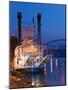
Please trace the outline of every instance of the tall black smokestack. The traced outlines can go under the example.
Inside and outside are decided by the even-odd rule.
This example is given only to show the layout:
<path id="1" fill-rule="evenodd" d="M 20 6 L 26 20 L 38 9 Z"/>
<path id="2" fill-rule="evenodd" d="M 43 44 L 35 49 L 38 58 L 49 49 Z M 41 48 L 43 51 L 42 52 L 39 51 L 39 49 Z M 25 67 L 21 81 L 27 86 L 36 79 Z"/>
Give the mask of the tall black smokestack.
<path id="1" fill-rule="evenodd" d="M 21 17 L 21 12 L 18 12 L 17 16 L 18 20 L 18 35 L 19 45 L 21 42 L 21 19 L 22 15 Z"/>
<path id="2" fill-rule="evenodd" d="M 37 18 L 38 22 L 38 43 L 41 47 L 41 14 L 38 14 Z"/>

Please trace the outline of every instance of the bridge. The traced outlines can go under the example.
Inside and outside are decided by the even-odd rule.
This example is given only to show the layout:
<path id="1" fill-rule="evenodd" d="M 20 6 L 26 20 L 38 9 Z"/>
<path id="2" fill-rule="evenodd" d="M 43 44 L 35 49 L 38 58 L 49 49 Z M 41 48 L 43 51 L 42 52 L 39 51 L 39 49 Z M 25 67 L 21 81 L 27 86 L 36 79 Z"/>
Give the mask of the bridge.
<path id="1" fill-rule="evenodd" d="M 50 46 L 49 45 L 53 47 L 57 47 L 58 46 L 54 44 L 60 42 L 62 43 L 63 41 L 65 44 L 66 40 L 67 39 L 56 39 L 51 41 L 46 42 L 46 46 Z"/>

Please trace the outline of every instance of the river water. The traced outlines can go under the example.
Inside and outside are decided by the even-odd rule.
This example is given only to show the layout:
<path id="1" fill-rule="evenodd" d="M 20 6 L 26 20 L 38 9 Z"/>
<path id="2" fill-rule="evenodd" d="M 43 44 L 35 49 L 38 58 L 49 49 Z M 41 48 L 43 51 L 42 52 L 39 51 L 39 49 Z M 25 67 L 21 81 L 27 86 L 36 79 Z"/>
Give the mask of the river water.
<path id="1" fill-rule="evenodd" d="M 45 68 L 44 69 L 43 73 L 37 74 L 39 73 L 35 73 L 31 76 L 29 75 L 28 77 L 26 74 L 24 78 L 28 80 L 32 80 L 32 86 L 36 87 L 37 85 L 37 87 L 42 86 L 52 86 L 65 85 L 66 81 L 65 78 L 66 80 L 65 72 L 66 74 L 65 67 L 65 58 L 52 58 L 52 59 L 48 61 Z"/>
<path id="2" fill-rule="evenodd" d="M 65 85 L 65 77 L 66 79 L 65 72 L 66 74 L 65 67 L 66 67 L 65 64 L 65 58 L 54 58 L 51 62 L 51 60 L 47 62 L 46 71 L 47 69 L 46 77 L 46 81 L 48 86 L 50 86 L 53 85 L 51 86 L 56 85 Z"/>
<path id="3" fill-rule="evenodd" d="M 11 81 L 10 79 L 11 83 L 10 85 L 12 86 L 9 88 L 17 88 L 32 87 L 39 87 L 46 86 L 44 87 L 53 86 L 61 86 L 66 84 L 66 59 L 64 58 L 50 58 L 52 59 L 48 60 L 49 61 L 45 64 L 43 69 L 42 72 L 38 73 L 34 71 L 36 71 L 36 68 L 32 69 L 35 70 L 31 72 L 34 72 L 32 74 L 28 73 L 29 74 L 21 73 L 20 76 L 17 76 L 16 77 L 17 80 L 16 81 L 12 79 Z M 21 78 L 21 79 L 19 82 L 17 77 Z M 40 68 L 39 69 L 40 71 Z"/>

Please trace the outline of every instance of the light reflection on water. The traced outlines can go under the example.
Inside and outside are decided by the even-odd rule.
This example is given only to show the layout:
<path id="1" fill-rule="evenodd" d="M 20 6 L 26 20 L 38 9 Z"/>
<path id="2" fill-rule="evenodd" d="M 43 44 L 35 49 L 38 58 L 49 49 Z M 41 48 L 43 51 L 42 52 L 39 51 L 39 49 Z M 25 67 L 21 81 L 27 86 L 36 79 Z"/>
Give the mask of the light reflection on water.
<path id="1" fill-rule="evenodd" d="M 51 67 L 49 65 L 50 62 L 51 61 L 47 62 L 47 72 L 46 76 L 47 84 L 50 85 L 65 85 L 65 59 L 64 58 L 60 58 L 56 59 L 54 57 L 53 62 L 53 67 L 52 65 L 53 69 L 53 73 L 52 71 L 51 73 L 49 68 Z"/>
<path id="2" fill-rule="evenodd" d="M 57 58 L 59 59 L 54 58 L 54 60 L 53 58 L 51 62 L 51 60 L 48 61 L 44 69 L 44 72 L 39 74 L 37 73 L 32 74 L 34 75 L 27 75 L 29 76 L 25 75 L 24 78 L 26 78 L 28 80 L 32 80 L 32 86 L 36 86 L 34 87 L 41 86 L 47 86 L 60 85 L 65 85 L 65 59 L 63 58 Z"/>

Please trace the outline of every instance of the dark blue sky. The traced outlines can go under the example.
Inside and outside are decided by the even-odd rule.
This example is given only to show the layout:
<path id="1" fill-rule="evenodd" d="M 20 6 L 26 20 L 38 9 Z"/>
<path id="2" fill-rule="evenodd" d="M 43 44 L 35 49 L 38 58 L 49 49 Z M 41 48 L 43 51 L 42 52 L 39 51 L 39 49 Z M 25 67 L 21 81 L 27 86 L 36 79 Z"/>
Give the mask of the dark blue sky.
<path id="1" fill-rule="evenodd" d="M 17 22 L 17 12 L 22 12 L 22 29 L 25 28 L 23 27 L 32 26 L 32 19 L 34 15 L 35 29 L 36 31 L 37 29 L 37 14 L 40 13 L 41 13 L 41 36 L 42 40 L 41 38 L 42 41 L 47 41 L 45 42 L 50 41 L 56 39 L 64 39 L 65 37 L 65 5 L 46 4 L 29 3 L 18 2 L 10 2 L 10 7 L 9 5 L 10 9 L 10 35 L 15 35 L 17 36 L 18 25 Z"/>

